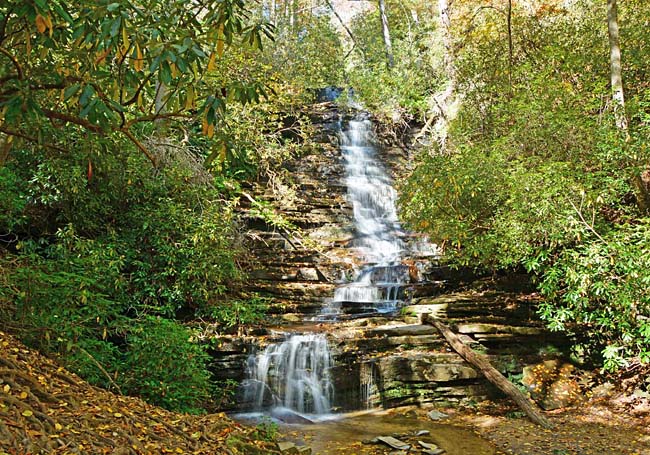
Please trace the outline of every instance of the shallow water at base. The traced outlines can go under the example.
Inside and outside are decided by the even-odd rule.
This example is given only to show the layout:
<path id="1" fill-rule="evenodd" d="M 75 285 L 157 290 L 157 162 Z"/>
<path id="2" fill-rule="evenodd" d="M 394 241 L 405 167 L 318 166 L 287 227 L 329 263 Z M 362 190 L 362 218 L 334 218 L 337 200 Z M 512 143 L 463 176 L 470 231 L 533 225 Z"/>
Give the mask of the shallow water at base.
<path id="1" fill-rule="evenodd" d="M 279 423 L 279 429 L 286 439 L 301 445 L 306 445 L 312 448 L 314 455 L 363 455 L 386 454 L 392 451 L 387 446 L 378 444 L 362 444 L 362 440 L 368 440 L 380 436 L 389 436 L 395 433 L 413 433 L 420 430 L 429 430 L 430 434 L 414 439 L 435 444 L 446 451 L 446 455 L 495 455 L 497 452 L 494 446 L 468 429 L 451 425 L 436 423 L 424 418 L 406 416 L 384 411 L 366 411 L 354 413 L 323 416 L 318 417 L 322 420 L 309 424 L 296 424 L 290 425 Z M 412 448 L 411 453 L 419 453 L 418 448 Z"/>

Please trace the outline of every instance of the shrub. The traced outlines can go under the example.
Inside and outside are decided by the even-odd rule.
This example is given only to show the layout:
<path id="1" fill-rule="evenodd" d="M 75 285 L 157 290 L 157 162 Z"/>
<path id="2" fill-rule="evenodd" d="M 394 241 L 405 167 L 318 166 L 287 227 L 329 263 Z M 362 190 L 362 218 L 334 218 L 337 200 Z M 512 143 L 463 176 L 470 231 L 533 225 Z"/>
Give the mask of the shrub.
<path id="1" fill-rule="evenodd" d="M 194 413 L 201 411 L 210 395 L 210 377 L 207 367 L 208 357 L 203 348 L 191 340 L 191 332 L 177 322 L 157 317 L 147 317 L 131 330 L 126 337 L 127 348 L 124 358 L 122 373 L 125 392 L 141 396 L 151 403 L 170 409 Z"/>

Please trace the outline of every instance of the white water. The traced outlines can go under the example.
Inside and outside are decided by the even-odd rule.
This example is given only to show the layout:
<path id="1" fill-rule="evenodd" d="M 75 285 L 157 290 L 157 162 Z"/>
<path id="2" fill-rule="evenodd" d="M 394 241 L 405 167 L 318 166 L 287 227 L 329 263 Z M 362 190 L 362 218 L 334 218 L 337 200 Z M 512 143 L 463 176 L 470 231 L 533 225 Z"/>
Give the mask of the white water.
<path id="1" fill-rule="evenodd" d="M 323 414 L 330 412 L 333 395 L 333 387 L 330 377 L 330 371 L 332 360 L 326 337 L 321 334 L 307 334 L 305 335 L 292 335 L 282 343 L 271 344 L 263 352 L 249 356 L 248 364 L 248 378 L 245 384 L 246 398 L 254 403 L 254 409 L 259 410 L 267 408 L 284 407 L 300 413 Z"/>
<path id="2" fill-rule="evenodd" d="M 339 286 L 331 300 L 324 307 L 320 319 L 335 319 L 343 313 L 351 314 L 386 313 L 395 311 L 404 299 L 404 285 L 410 281 L 409 267 L 402 264 L 407 248 L 403 239 L 405 234 L 398 222 L 396 203 L 397 195 L 390 178 L 379 160 L 374 142 L 372 123 L 366 119 L 358 119 L 349 122 L 347 129 L 341 131 L 341 149 L 345 162 L 347 193 L 353 208 L 354 226 L 357 234 L 353 246 L 364 264 L 352 282 Z M 284 408 L 303 414 L 325 415 L 331 411 L 333 396 L 333 386 L 330 375 L 332 360 L 326 337 L 320 334 L 290 335 L 284 342 L 269 345 L 264 351 L 249 357 L 247 379 L 244 384 L 246 401 L 257 411 Z M 362 406 L 368 408 L 377 388 L 371 365 L 362 364 L 360 375 L 360 393 Z M 432 254 L 436 251 L 423 241 L 417 248 Z"/>
<path id="3" fill-rule="evenodd" d="M 374 142 L 372 123 L 366 119 L 357 119 L 349 122 L 347 128 L 341 131 L 341 149 L 345 162 L 347 194 L 352 205 L 354 225 L 357 234 L 353 245 L 364 264 L 353 282 L 338 287 L 331 301 L 326 304 L 322 312 L 324 316 L 335 317 L 341 313 L 354 313 L 359 314 L 377 312 L 383 313 L 395 311 L 400 304 L 403 286 L 408 280 L 408 269 L 401 265 L 406 246 L 403 240 L 404 233 L 398 221 L 396 204 L 397 194 L 387 173 L 379 160 Z"/>

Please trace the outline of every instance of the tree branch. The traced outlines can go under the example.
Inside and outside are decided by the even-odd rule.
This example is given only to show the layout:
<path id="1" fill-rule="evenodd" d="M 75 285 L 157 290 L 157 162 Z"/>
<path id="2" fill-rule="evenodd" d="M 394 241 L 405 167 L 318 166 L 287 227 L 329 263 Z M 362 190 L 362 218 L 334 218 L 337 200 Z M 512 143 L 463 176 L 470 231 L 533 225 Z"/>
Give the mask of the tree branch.
<path id="1" fill-rule="evenodd" d="M 191 119 L 194 117 L 188 114 L 184 114 L 181 112 L 176 112 L 172 113 L 156 113 L 139 117 L 132 119 L 126 123 L 125 128 L 128 128 L 132 126 L 137 123 L 146 122 L 162 119 L 169 119 L 178 118 Z"/>
<path id="2" fill-rule="evenodd" d="M 156 169 L 157 166 L 157 161 L 148 149 L 135 137 L 132 132 L 125 127 L 119 130 L 121 132 L 143 153 L 149 160 Z"/>
<path id="3" fill-rule="evenodd" d="M 48 144 L 44 144 L 40 143 L 38 139 L 20 132 L 15 131 L 8 129 L 4 126 L 0 126 L 0 132 L 12 136 L 21 138 L 40 145 L 44 147 L 52 149 L 61 152 L 66 153 L 69 151 L 56 145 Z"/>
<path id="4" fill-rule="evenodd" d="M 454 350 L 465 360 L 480 371 L 486 378 L 514 401 L 518 405 L 521 410 L 525 412 L 531 421 L 547 429 L 552 429 L 553 426 L 540 411 L 534 403 L 526 396 L 512 383 L 501 374 L 497 369 L 492 366 L 487 357 L 474 351 L 468 346 L 453 332 L 444 324 L 441 321 L 427 313 L 424 313 L 422 319 L 424 324 L 430 324 L 437 328 L 440 333 Z"/>
<path id="5" fill-rule="evenodd" d="M 24 78 L 24 73 L 22 67 L 18 61 L 10 52 L 5 49 L 1 47 L 0 48 L 0 53 L 1 53 L 7 56 L 12 62 L 17 71 L 19 80 L 23 80 Z"/>
<path id="6" fill-rule="evenodd" d="M 41 110 L 47 118 L 51 119 L 55 119 L 71 123 L 76 124 L 96 133 L 101 135 L 105 132 L 101 127 L 92 123 L 85 119 L 73 116 L 72 115 L 54 111 L 46 108 L 41 108 Z"/>

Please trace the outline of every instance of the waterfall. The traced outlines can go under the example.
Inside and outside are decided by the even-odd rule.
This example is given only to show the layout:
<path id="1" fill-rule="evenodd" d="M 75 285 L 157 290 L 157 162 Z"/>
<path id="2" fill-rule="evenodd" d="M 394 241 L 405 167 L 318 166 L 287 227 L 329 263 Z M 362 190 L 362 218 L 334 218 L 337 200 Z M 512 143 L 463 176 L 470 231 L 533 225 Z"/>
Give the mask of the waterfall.
<path id="1" fill-rule="evenodd" d="M 413 265 L 413 270 L 403 263 L 408 250 L 428 257 L 436 254 L 435 250 L 424 241 L 411 248 L 405 242 L 406 235 L 399 224 L 396 205 L 397 196 L 390 177 L 381 163 L 378 155 L 371 121 L 361 115 L 349 122 L 339 135 L 346 176 L 347 195 L 352 207 L 356 234 L 351 246 L 364 265 L 357 272 L 353 281 L 338 286 L 333 297 L 326 302 L 317 320 L 335 320 L 344 315 L 359 316 L 394 312 L 405 299 L 405 285 L 421 272 Z M 248 359 L 246 380 L 243 384 L 245 402 L 256 411 L 269 410 L 279 407 L 288 408 L 299 413 L 324 414 L 331 412 L 333 396 L 333 384 L 331 376 L 332 359 L 326 337 L 321 334 L 293 334 L 282 342 L 269 345 L 264 351 L 251 355 Z M 359 373 L 359 396 L 362 406 L 370 407 L 377 392 L 373 364 L 361 363 Z"/>
<path id="2" fill-rule="evenodd" d="M 270 344 L 263 352 L 251 355 L 248 360 L 248 378 L 244 386 L 247 401 L 251 401 L 255 410 L 261 410 L 276 407 L 284 407 L 301 413 L 322 414 L 330 412 L 333 395 L 333 387 L 330 377 L 330 371 L 332 360 L 326 337 L 321 334 L 293 334 L 281 343 Z"/>
<path id="3" fill-rule="evenodd" d="M 375 380 L 374 364 L 370 362 L 364 362 L 359 364 L 359 384 L 360 388 L 359 392 L 360 398 L 360 404 L 362 409 L 372 409 L 374 404 L 373 400 L 378 393 L 378 389 Z"/>
<path id="4" fill-rule="evenodd" d="M 353 282 L 339 286 L 335 291 L 333 298 L 324 306 L 321 317 L 334 319 L 342 313 L 352 314 L 383 313 L 392 312 L 396 310 L 404 296 L 403 289 L 409 278 L 408 267 L 401 264 L 406 246 L 403 240 L 404 233 L 398 221 L 396 204 L 397 194 L 387 173 L 378 159 L 371 120 L 362 118 L 349 121 L 347 129 L 341 131 L 341 149 L 345 164 L 347 193 L 353 209 L 354 226 L 357 234 L 353 245 L 365 265 L 358 273 Z"/>

